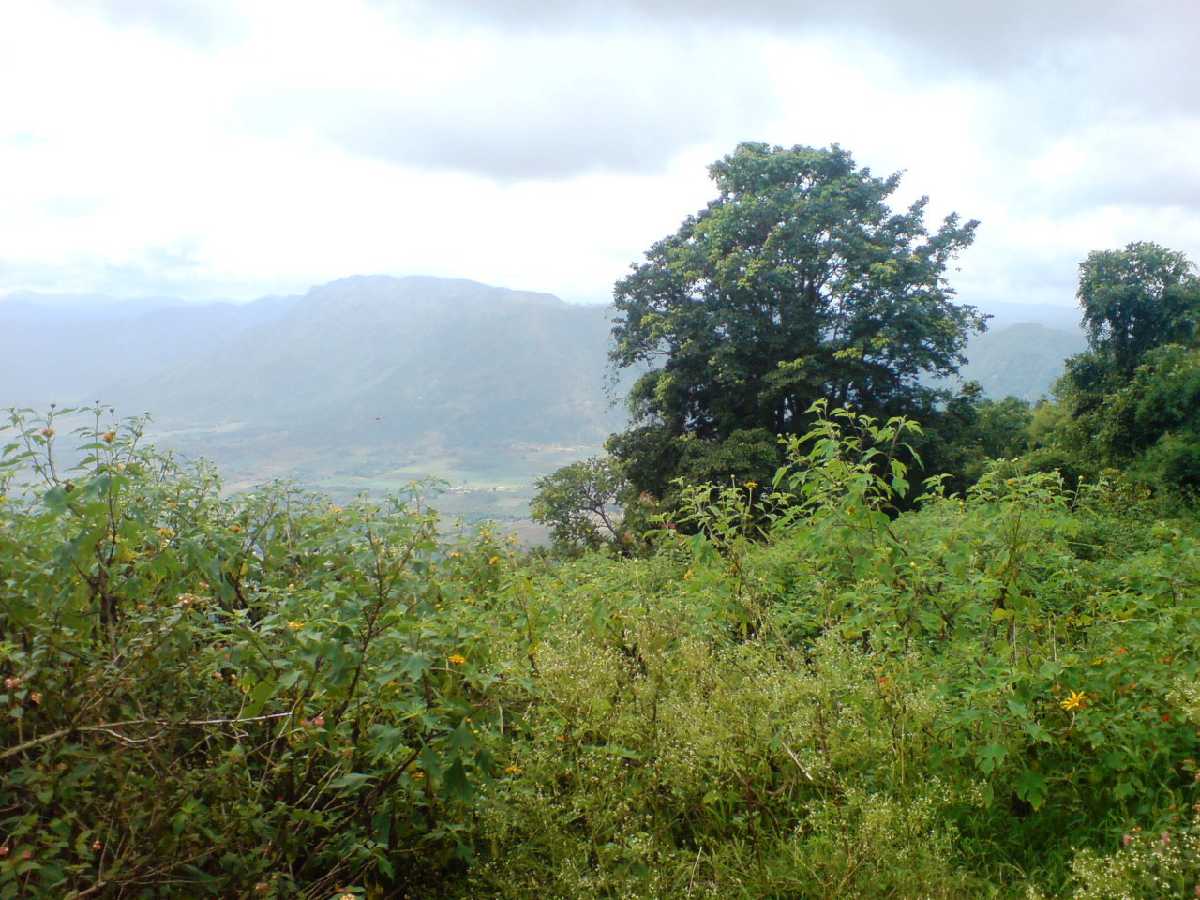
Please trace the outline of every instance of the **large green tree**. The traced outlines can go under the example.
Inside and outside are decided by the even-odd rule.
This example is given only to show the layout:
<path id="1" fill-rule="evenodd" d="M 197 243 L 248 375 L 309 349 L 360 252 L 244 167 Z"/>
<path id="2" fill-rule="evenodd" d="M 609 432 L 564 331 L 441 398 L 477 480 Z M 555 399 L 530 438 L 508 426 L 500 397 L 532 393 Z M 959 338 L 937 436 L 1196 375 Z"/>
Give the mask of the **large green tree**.
<path id="1" fill-rule="evenodd" d="M 1151 242 L 1135 242 L 1120 250 L 1093 251 L 1081 265 L 1077 296 L 1083 311 L 1083 324 L 1087 332 L 1091 350 L 1107 367 L 1123 375 L 1131 373 L 1148 350 L 1166 343 L 1189 343 L 1194 336 L 1200 315 L 1200 282 L 1195 267 L 1184 254 Z"/>
<path id="2" fill-rule="evenodd" d="M 1064 451 L 1068 464 L 1084 474 L 1093 474 L 1101 467 L 1122 467 L 1166 488 L 1200 489 L 1200 352 L 1197 329 L 1200 318 L 1200 282 L 1195 267 L 1184 254 L 1153 243 L 1137 242 L 1119 250 L 1093 251 L 1081 265 L 1078 295 L 1090 349 L 1069 359 L 1056 389 L 1058 403 L 1054 421 L 1037 442 Z"/>
<path id="3" fill-rule="evenodd" d="M 983 328 L 983 317 L 972 307 L 955 304 L 945 274 L 955 255 L 971 243 L 977 224 L 952 214 L 933 232 L 925 226 L 926 197 L 897 212 L 887 202 L 900 184 L 900 174 L 877 178 L 842 148 L 780 147 L 748 142 L 709 168 L 719 194 L 707 207 L 648 250 L 646 260 L 616 284 L 613 362 L 617 368 L 648 366 L 630 393 L 633 429 L 610 443 L 639 489 L 662 491 L 665 481 L 685 468 L 686 459 L 723 460 L 732 471 L 750 474 L 763 462 L 762 437 L 795 432 L 806 427 L 804 412 L 817 397 L 875 414 L 917 413 L 928 419 L 935 409 L 934 392 L 923 384 L 922 376 L 954 374 L 962 363 L 967 334 Z M 737 435 L 738 452 L 698 451 L 681 437 L 718 445 Z"/>

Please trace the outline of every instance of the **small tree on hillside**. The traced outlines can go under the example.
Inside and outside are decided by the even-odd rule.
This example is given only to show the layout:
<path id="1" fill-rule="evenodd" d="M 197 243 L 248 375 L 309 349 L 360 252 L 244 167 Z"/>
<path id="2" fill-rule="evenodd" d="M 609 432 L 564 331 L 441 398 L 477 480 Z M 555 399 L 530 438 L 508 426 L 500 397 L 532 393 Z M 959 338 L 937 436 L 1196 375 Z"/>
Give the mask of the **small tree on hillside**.
<path id="1" fill-rule="evenodd" d="M 576 552 L 585 549 L 595 549 L 605 544 L 620 541 L 618 500 L 629 484 L 616 462 L 611 457 L 595 457 L 568 465 L 535 482 L 536 493 L 531 503 L 531 515 L 535 521 L 548 527 L 555 547 L 561 551 Z"/>

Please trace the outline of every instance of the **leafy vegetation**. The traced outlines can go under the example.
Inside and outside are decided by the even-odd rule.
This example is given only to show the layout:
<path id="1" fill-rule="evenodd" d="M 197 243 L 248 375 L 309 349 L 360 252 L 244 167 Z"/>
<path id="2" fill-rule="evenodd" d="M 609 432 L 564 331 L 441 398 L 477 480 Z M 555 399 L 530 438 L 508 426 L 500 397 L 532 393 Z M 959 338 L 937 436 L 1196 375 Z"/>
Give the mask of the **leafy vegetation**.
<path id="1" fill-rule="evenodd" d="M 1145 484 L 1168 491 L 1196 492 L 1200 485 L 1200 281 L 1193 264 L 1182 254 L 1151 243 L 1135 243 L 1121 250 L 1092 253 L 1081 265 L 1078 295 L 1088 333 L 1089 350 L 1070 358 L 1056 389 L 1056 405 L 1041 413 L 1037 441 L 1047 452 L 1038 464 L 1093 475 L 1103 467 L 1125 470 Z"/>
<path id="2" fill-rule="evenodd" d="M 1200 537 L 1193 517 L 1169 517 L 1150 495 L 1117 477 L 1067 490 L 1056 475 L 989 468 L 965 497 L 946 497 L 934 478 L 918 511 L 894 513 L 909 485 L 916 423 L 814 406 L 814 428 L 786 442 L 787 462 L 768 483 L 684 488 L 680 516 L 660 519 L 638 559 L 593 552 L 566 563 L 520 557 L 488 530 L 439 544 L 435 516 L 415 497 L 337 506 L 282 485 L 224 499 L 211 469 L 186 470 L 139 444 L 139 424 L 88 427 L 80 465 L 61 472 L 55 420 L 13 415 L 0 506 L 0 666 L 3 678 L 0 895 L 211 895 L 634 896 L 1162 896 L 1192 891 L 1199 874 L 1192 820 L 1200 707 Z M 12 476 L 32 466 L 43 480 L 37 491 L 19 491 Z"/>
<path id="3" fill-rule="evenodd" d="M 624 541 L 624 534 L 617 529 L 621 519 L 617 506 L 621 496 L 627 492 L 627 484 L 617 465 L 609 458 L 594 457 L 564 467 L 536 482 L 537 493 L 530 507 L 534 521 L 549 527 L 552 540 L 559 552 L 570 552 L 576 549 L 597 549 L 607 543 Z"/>
<path id="4" fill-rule="evenodd" d="M 973 307 L 955 304 L 944 270 L 972 241 L 977 224 L 952 214 L 931 234 L 924 223 L 925 198 L 897 213 L 886 204 L 899 185 L 899 174 L 882 179 L 859 167 L 846 150 L 745 144 L 709 168 L 719 194 L 703 211 L 686 219 L 677 233 L 651 246 L 645 262 L 616 284 L 613 362 L 619 368 L 650 365 L 632 388 L 629 400 L 635 430 L 609 444 L 620 461 L 638 460 L 626 470 L 634 488 L 665 498 L 671 480 L 713 465 L 740 476 L 767 477 L 779 460 L 768 455 L 776 435 L 802 433 L 807 427 L 806 407 L 819 396 L 878 415 L 921 414 L 933 426 L 939 394 L 921 379 L 957 373 L 968 334 L 983 329 L 984 317 Z"/>

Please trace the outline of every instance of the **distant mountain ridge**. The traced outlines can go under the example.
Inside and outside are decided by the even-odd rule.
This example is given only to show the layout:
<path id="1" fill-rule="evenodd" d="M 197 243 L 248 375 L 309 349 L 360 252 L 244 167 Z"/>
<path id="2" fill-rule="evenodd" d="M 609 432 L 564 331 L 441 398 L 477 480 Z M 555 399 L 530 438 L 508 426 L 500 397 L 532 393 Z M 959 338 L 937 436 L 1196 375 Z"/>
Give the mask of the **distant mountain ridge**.
<path id="1" fill-rule="evenodd" d="M 100 393 L 124 409 L 152 409 L 164 424 L 242 422 L 287 427 L 296 435 L 325 444 L 348 436 L 372 442 L 424 439 L 433 434 L 448 444 L 489 444 L 498 439 L 527 441 L 600 440 L 620 422 L 603 393 L 609 310 L 571 306 L 551 295 L 507 290 L 464 280 L 359 276 L 316 287 L 198 354 L 188 355 L 153 379 L 128 379 L 112 383 Z"/>
<path id="2" fill-rule="evenodd" d="M 50 295 L 22 292 L 0 298 L 0 324 L 10 349 L 0 357 L 0 404 L 42 405 L 101 399 L 126 411 L 149 411 L 172 428 L 248 421 L 333 440 L 348 431 L 383 440 L 403 440 L 440 431 L 446 440 L 477 442 L 508 432 L 514 440 L 599 439 L 622 419 L 602 390 L 612 307 L 568 305 L 551 294 L 508 290 L 462 278 L 351 276 L 314 287 L 302 295 L 272 296 L 248 303 L 188 302 L 172 298 L 117 299 L 83 294 Z M 988 396 L 1013 395 L 1034 401 L 1049 391 L 1066 357 L 1084 348 L 1075 308 L 995 302 L 982 306 L 992 316 L 988 333 L 971 338 L 960 380 L 978 380 Z"/>
<path id="3" fill-rule="evenodd" d="M 960 369 L 959 382 L 974 380 L 982 386 L 985 395 L 996 399 L 1011 396 L 1034 402 L 1048 395 L 1058 377 L 1062 374 L 1066 358 L 1085 349 L 1086 341 L 1081 330 L 1068 331 L 1032 322 L 1023 322 L 994 328 L 969 340 L 967 350 L 968 363 Z"/>
<path id="4" fill-rule="evenodd" d="M 0 405 L 69 405 L 101 400 L 123 415 L 148 412 L 155 416 L 151 439 L 189 454 L 213 457 L 238 486 L 283 475 L 337 492 L 395 486 L 420 475 L 437 475 L 474 492 L 462 508 L 522 516 L 532 478 L 575 458 L 597 452 L 607 435 L 626 423 L 622 399 L 632 377 L 629 373 L 609 391 L 611 372 L 607 368 L 612 306 L 568 304 L 553 295 L 494 287 L 467 280 L 426 277 L 354 276 L 314 287 L 302 295 L 274 296 L 243 304 L 16 294 L 0 299 L 0 326 L 8 352 L 0 356 Z M 1072 309 L 995 304 L 991 330 L 970 340 L 961 380 L 978 379 L 989 396 L 1016 395 L 1033 401 L 1049 390 L 1066 357 L 1084 346 Z"/>
<path id="5" fill-rule="evenodd" d="M 1054 330 L 1072 334 L 1082 334 L 1081 314 L 1077 305 L 1066 306 L 997 301 L 990 301 L 977 304 L 981 310 L 990 316 L 989 328 L 995 332 L 1018 324 L 1036 324 Z"/>
<path id="6" fill-rule="evenodd" d="M 152 378 L 180 360 L 208 352 L 247 328 L 274 318 L 297 298 L 270 297 L 244 305 L 225 302 L 189 303 L 169 298 L 121 300 L 95 295 L 49 295 L 22 293 L 0 298 L 0 333 L 5 336 L 6 352 L 0 355 L 0 405 L 44 406 L 54 401 L 60 405 L 104 396 L 98 392 L 114 382 Z"/>

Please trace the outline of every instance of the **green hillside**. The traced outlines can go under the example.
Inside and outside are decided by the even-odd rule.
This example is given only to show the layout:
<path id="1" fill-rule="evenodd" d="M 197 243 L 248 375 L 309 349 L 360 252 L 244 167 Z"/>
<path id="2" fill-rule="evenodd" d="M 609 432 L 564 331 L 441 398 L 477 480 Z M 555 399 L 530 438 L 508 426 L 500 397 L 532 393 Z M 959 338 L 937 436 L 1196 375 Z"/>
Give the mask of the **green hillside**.
<path id="1" fill-rule="evenodd" d="M 0 897 L 642 897 L 1152 898 L 1195 896 L 1200 886 L 1200 396 L 1200 279 L 1184 254 L 1147 242 L 1090 254 L 1079 270 L 1087 348 L 1069 359 L 1050 403 L 933 392 L 921 374 L 953 375 L 980 316 L 943 288 L 948 245 L 968 243 L 974 226 L 951 217 L 931 236 L 914 206 L 901 227 L 880 208 L 893 183 L 856 168 L 844 151 L 743 145 L 727 163 L 769 175 L 743 178 L 696 219 L 617 287 L 617 360 L 635 381 L 631 421 L 592 459 L 576 462 L 612 425 L 599 402 L 607 309 L 574 309 L 550 297 L 440 280 L 346 279 L 283 302 L 199 356 L 109 390 L 125 405 L 163 404 L 166 442 L 223 441 L 259 472 L 303 478 L 251 486 L 153 447 L 143 419 L 117 420 L 110 407 L 9 411 L 0 433 Z M 1034 324 L 996 330 L 994 379 L 1033 376 L 1062 338 Z M 532 550 L 496 523 L 457 526 L 436 512 L 485 508 L 511 524 L 534 491 L 533 513 L 553 542 Z M 813 233 L 772 234 L 791 219 L 748 201 L 767 189 L 770 203 L 818 216 Z M 456 483 L 439 497 L 397 484 L 441 471 Z M 836 190 L 814 191 L 793 173 L 817 165 Z M 828 206 L 849 184 L 866 208 Z M 740 239 L 747 217 L 762 228 L 758 247 Z M 773 275 L 747 287 L 741 264 Z M 804 271 L 802 291 L 777 287 Z M 851 263 L 841 247 L 872 248 Z"/>
<path id="2" fill-rule="evenodd" d="M 641 559 L 598 552 L 560 564 L 521 555 L 489 529 L 439 543 L 437 515 L 406 499 L 338 505 L 279 486 L 225 499 L 212 472 L 179 470 L 120 431 L 98 435 L 91 462 L 59 482 L 47 467 L 54 426 L 23 422 L 0 461 L 0 668 L 7 725 L 0 732 L 0 891 L 9 896 L 74 896 L 95 886 L 116 897 L 153 884 L 171 896 L 674 897 L 1185 897 L 1200 877 L 1196 736 L 1200 723 L 1200 537 L 1194 515 L 1165 507 L 1118 479 L 1068 493 L 1058 476 L 993 470 L 964 498 L 929 497 L 919 511 L 891 518 L 892 484 L 875 476 L 857 438 L 840 442 L 828 427 L 800 445 L 777 482 L 802 502 L 743 486 L 695 493 L 697 512 L 660 520 Z M 17 466 L 42 465 L 49 489 L 30 495 L 4 488 Z M 773 509 L 769 526 L 753 510 Z"/>
<path id="3" fill-rule="evenodd" d="M 960 371 L 961 381 L 978 381 L 987 396 L 997 399 L 1010 396 L 1033 402 L 1048 395 L 1054 383 L 1063 372 L 1065 360 L 1084 349 L 1087 344 L 1081 332 L 1061 330 L 1034 323 L 1020 323 L 992 329 L 971 339 L 966 348 L 967 363 Z"/>
<path id="4" fill-rule="evenodd" d="M 267 298 L 245 305 L 26 296 L 0 302 L 0 322 L 18 341 L 0 365 L 3 402 L 19 406 L 94 400 L 93 393 L 122 414 L 152 413 L 150 434 L 159 446 L 219 463 L 233 489 L 244 489 L 272 478 L 291 478 L 342 497 L 397 489 L 414 480 L 440 478 L 450 489 L 441 502 L 447 514 L 517 523 L 527 519 L 533 480 L 594 451 L 624 422 L 620 383 L 609 393 L 606 367 L 611 308 L 570 305 L 550 295 L 504 290 L 460 279 L 351 277 L 321 286 L 300 297 Z M 40 363 L 48 356 L 60 361 L 50 368 Z"/>
<path id="5" fill-rule="evenodd" d="M 155 410 L 164 426 L 237 422 L 254 427 L 286 427 L 293 439 L 315 444 L 358 443 L 421 443 L 434 439 L 455 447 L 510 441 L 599 441 L 620 417 L 611 415 L 602 392 L 609 314 L 603 308 L 570 306 L 551 296 L 511 291 L 461 280 L 375 277 L 346 278 L 311 290 L 275 319 L 249 329 L 209 352 L 180 360 L 151 379 L 114 385 L 103 393 L 122 409 Z"/>

